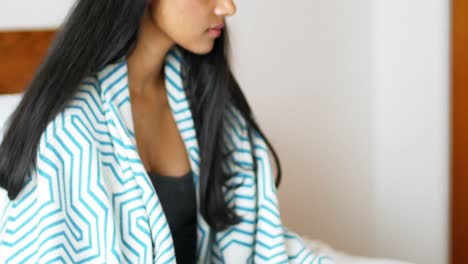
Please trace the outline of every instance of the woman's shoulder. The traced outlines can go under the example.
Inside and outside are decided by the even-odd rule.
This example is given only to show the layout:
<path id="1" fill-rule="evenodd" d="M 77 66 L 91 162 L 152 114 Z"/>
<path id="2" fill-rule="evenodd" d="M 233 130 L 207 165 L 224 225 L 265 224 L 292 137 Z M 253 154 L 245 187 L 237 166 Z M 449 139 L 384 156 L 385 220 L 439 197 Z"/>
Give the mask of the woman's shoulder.
<path id="1" fill-rule="evenodd" d="M 64 106 L 48 123 L 41 136 L 39 144 L 40 150 L 50 147 L 59 147 L 64 150 L 68 148 L 81 148 L 82 145 L 94 145 L 97 131 L 102 131 L 107 127 L 103 126 L 105 120 L 105 116 L 101 98 L 99 81 L 95 75 L 89 75 L 81 80 L 74 94 L 71 98 Z"/>
<path id="2" fill-rule="evenodd" d="M 96 75 L 88 75 L 79 82 L 78 86 L 73 95 L 65 105 L 60 113 L 52 120 L 56 122 L 60 120 L 63 121 L 65 117 L 67 122 L 72 122 L 76 119 L 93 123 L 98 122 L 104 117 L 103 102 L 101 94 L 101 86 L 99 80 Z"/>
<path id="3" fill-rule="evenodd" d="M 109 134 L 106 115 L 106 111 L 109 107 L 106 97 L 106 88 L 113 79 L 107 76 L 115 77 L 112 73 L 126 65 L 123 57 L 114 62 L 108 63 L 102 67 L 97 71 L 87 75 L 80 80 L 73 94 L 59 112 L 50 120 L 41 137 L 40 143 L 55 144 L 64 144 L 80 146 L 81 145 L 97 145 L 99 148 L 101 140 Z"/>

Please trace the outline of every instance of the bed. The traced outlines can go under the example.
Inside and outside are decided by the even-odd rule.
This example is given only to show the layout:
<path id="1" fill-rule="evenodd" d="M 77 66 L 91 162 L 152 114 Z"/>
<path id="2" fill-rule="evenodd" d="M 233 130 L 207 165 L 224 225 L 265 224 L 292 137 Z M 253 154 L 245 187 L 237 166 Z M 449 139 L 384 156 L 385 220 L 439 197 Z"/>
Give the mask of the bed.
<path id="1" fill-rule="evenodd" d="M 31 79 L 35 71 L 40 64 L 55 33 L 54 30 L 44 31 L 21 31 L 0 32 L 0 56 L 2 59 L 0 66 L 0 139 L 3 135 L 3 126 L 14 109 L 21 99 L 23 90 Z M 327 244 L 319 240 L 312 239 L 305 236 L 301 236 L 313 251 L 327 254 L 333 258 L 336 264 L 409 264 L 409 262 L 387 259 L 375 258 L 371 258 L 360 256 L 354 256 L 338 250 Z M 2 206 L 8 199 L 4 190 L 0 188 L 0 212 L 2 212 Z"/>

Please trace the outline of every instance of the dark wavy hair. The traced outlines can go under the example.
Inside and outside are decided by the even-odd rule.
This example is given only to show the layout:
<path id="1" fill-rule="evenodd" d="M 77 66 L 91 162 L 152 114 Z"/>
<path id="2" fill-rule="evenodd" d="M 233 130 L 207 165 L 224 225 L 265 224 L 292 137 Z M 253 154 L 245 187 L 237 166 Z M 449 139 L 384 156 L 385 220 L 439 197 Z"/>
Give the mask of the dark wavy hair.
<path id="1" fill-rule="evenodd" d="M 82 79 L 89 75 L 94 75 L 104 66 L 115 61 L 135 46 L 139 27 L 148 0 L 78 0 L 59 29 L 51 46 L 18 105 L 6 124 L 4 137 L 0 147 L 0 187 L 6 189 L 11 200 L 15 199 L 21 190 L 30 169 L 35 167 L 38 146 L 42 133 L 54 117 L 63 110 L 67 102 L 73 97 Z M 184 85 L 192 112 L 200 148 L 200 209 L 204 218 L 211 227 L 218 231 L 240 222 L 240 218 L 228 205 L 223 196 L 223 187 L 234 188 L 238 186 L 226 186 L 226 182 L 233 174 L 226 175 L 222 169 L 221 163 L 230 153 L 223 153 L 223 122 L 228 104 L 233 104 L 240 112 L 247 122 L 249 139 L 252 144 L 252 130 L 256 130 L 263 137 L 274 156 L 278 173 L 275 182 L 277 188 L 281 182 L 281 168 L 278 156 L 255 120 L 251 109 L 232 72 L 228 59 L 229 51 L 228 30 L 226 26 L 221 36 L 216 39 L 212 50 L 207 54 L 196 54 L 181 48 L 183 56 L 182 72 Z M 253 156 L 255 175 L 258 170 Z"/>

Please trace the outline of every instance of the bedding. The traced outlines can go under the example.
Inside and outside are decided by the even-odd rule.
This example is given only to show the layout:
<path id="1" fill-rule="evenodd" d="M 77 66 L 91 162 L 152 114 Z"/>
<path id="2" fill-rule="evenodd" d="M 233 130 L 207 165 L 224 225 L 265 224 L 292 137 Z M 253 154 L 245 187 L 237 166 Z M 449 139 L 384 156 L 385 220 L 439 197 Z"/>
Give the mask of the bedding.
<path id="1" fill-rule="evenodd" d="M 302 234 L 301 237 L 309 248 L 316 254 L 323 254 L 329 256 L 334 260 L 335 264 L 415 264 L 410 262 L 392 259 L 380 258 L 373 258 L 361 256 L 357 256 L 350 254 L 344 252 L 336 249 L 322 241 L 318 240 L 314 240 Z"/>
<path id="2" fill-rule="evenodd" d="M 4 125 L 13 111 L 14 109 L 18 104 L 21 98 L 22 94 L 18 93 L 19 94 L 1 94 L 0 97 L 0 139 L 3 138 Z M 7 199 L 8 199 L 6 192 L 4 189 L 0 188 L 0 217 L 4 210 L 7 203 Z"/>
<path id="3" fill-rule="evenodd" d="M 22 94 L 18 93 L 19 94 L 4 94 L 0 95 L 0 138 L 3 138 L 3 131 L 4 125 L 10 115 L 13 111 L 16 106 L 19 102 L 21 98 Z"/>

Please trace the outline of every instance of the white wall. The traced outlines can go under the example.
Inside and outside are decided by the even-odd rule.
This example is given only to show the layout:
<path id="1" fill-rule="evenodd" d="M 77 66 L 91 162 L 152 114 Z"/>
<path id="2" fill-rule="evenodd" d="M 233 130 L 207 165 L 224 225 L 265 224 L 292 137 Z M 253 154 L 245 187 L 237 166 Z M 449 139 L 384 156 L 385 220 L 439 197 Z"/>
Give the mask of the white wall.
<path id="1" fill-rule="evenodd" d="M 384 256 L 405 256 L 420 263 L 448 263 L 448 194 L 449 170 L 448 166 L 449 114 L 449 1 L 437 0 L 378 0 L 374 9 L 374 72 L 374 108 L 375 154 L 376 203 L 377 241 L 376 254 Z"/>
<path id="2" fill-rule="evenodd" d="M 304 235 L 327 242 L 336 248 L 352 254 L 403 259 L 419 263 L 447 264 L 448 124 L 448 0 L 357 0 L 299 1 L 261 0 L 249 1 L 237 0 L 238 13 L 227 21 L 231 28 L 235 72 L 260 122 L 279 154 L 283 165 L 283 181 L 279 191 L 283 221 L 290 228 Z M 57 26 L 64 17 L 73 0 L 16 1 L 0 1 L 0 29 L 43 28 Z"/>
<path id="3" fill-rule="evenodd" d="M 280 203 L 286 225 L 312 237 L 322 239 L 337 248 L 354 254 L 402 259 L 420 263 L 447 263 L 448 201 L 448 169 L 449 21 L 448 2 L 441 0 L 365 0 L 301 1 L 258 0 L 254 1 L 238 1 L 238 13 L 233 17 L 236 72 L 261 122 L 281 156 L 284 170 L 284 180 L 280 192 Z"/>
<path id="4" fill-rule="evenodd" d="M 262 126 L 276 148 L 282 161 L 284 180 L 280 189 L 280 205 L 285 223 L 292 228 L 311 237 L 322 239 L 337 248 L 361 255 L 372 255 L 375 250 L 375 181 L 372 171 L 372 92 L 370 71 L 371 67 L 371 0 L 298 1 L 286 2 L 279 0 L 257 0 L 253 1 L 238 1 L 238 13 L 232 18 L 235 67 L 241 83 L 251 102 Z"/>
<path id="5" fill-rule="evenodd" d="M 68 11 L 74 2 L 74 0 L 42 0 L 38 1 L 28 0 L 0 0 L 0 29 L 21 29 L 25 28 L 29 29 L 34 28 L 49 28 L 58 26 L 67 14 Z"/>

